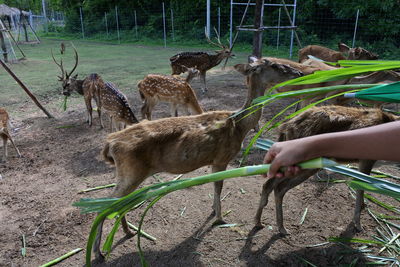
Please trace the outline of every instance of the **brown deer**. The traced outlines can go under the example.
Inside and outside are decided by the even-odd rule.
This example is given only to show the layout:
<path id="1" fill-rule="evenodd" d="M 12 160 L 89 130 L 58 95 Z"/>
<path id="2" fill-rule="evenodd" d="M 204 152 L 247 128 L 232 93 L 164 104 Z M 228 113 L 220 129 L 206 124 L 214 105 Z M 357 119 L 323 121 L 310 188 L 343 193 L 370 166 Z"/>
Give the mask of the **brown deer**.
<path id="1" fill-rule="evenodd" d="M 338 43 L 338 47 L 339 51 L 336 51 L 322 46 L 316 45 L 309 45 L 299 50 L 298 56 L 299 58 L 299 62 L 302 62 L 308 59 L 308 55 L 311 55 L 325 61 L 334 62 L 347 59 L 350 60 L 374 60 L 378 59 L 378 55 L 375 54 L 365 49 L 360 47 L 352 48 L 348 47 L 345 43 Z M 346 56 L 342 53 L 347 53 L 348 55 Z"/>
<path id="2" fill-rule="evenodd" d="M 178 173 L 186 173 L 210 164 L 213 172 L 225 170 L 228 164 L 240 150 L 243 140 L 249 131 L 256 126 L 261 115 L 261 109 L 246 110 L 251 104 L 254 99 L 264 94 L 266 84 L 272 81 L 276 83 L 303 75 L 289 66 L 273 63 L 263 59 L 249 64 L 239 64 L 235 66 L 236 70 L 247 76 L 248 92 L 246 102 L 242 108 L 244 112 L 232 118 L 233 111 L 215 111 L 193 116 L 173 117 L 152 121 L 143 121 L 124 130 L 109 135 L 102 153 L 105 160 L 116 167 L 117 185 L 112 195 L 116 197 L 125 196 L 137 188 L 146 178 L 155 173 L 161 172 Z M 213 208 L 216 218 L 215 223 L 223 223 L 222 219 L 220 197 L 223 185 L 222 181 L 214 183 L 214 201 Z M 94 248 L 96 258 L 101 259 L 100 244 L 103 221 L 99 226 Z M 122 217 L 122 225 L 126 234 L 132 234 L 127 226 L 126 219 Z M 250 116 L 248 112 L 254 112 Z"/>
<path id="3" fill-rule="evenodd" d="M 6 162 L 8 154 L 7 146 L 7 142 L 9 139 L 11 143 L 15 149 L 19 158 L 21 155 L 12 138 L 9 131 L 11 129 L 9 116 L 7 112 L 4 108 L 0 108 L 0 137 L 2 138 L 3 142 L 3 155 L 2 162 Z"/>
<path id="4" fill-rule="evenodd" d="M 210 69 L 220 64 L 223 59 L 228 58 L 233 56 L 231 49 L 221 43 L 219 35 L 216 30 L 217 39 L 217 43 L 212 41 L 206 33 L 207 41 L 211 44 L 215 45 L 221 48 L 223 50 L 217 50 L 215 55 L 211 55 L 205 52 L 183 52 L 175 55 L 170 58 L 170 62 L 172 70 L 172 75 L 178 75 L 187 71 L 187 68 L 197 68 L 200 72 L 200 77 L 204 85 L 202 91 L 204 94 L 207 90 L 206 79 L 206 72 Z"/>
<path id="5" fill-rule="evenodd" d="M 272 57 L 266 57 L 267 60 L 277 63 L 281 64 L 285 64 L 300 71 L 305 75 L 308 75 L 313 73 L 316 71 L 328 70 L 337 69 L 337 68 L 328 65 L 322 62 L 316 60 L 308 59 L 308 60 L 301 63 L 296 62 L 288 59 Z"/>
<path id="6" fill-rule="evenodd" d="M 60 45 L 60 53 L 61 55 L 65 54 L 66 47 L 64 42 L 61 42 Z"/>
<path id="7" fill-rule="evenodd" d="M 376 125 L 396 120 L 400 118 L 389 113 L 384 112 L 379 109 L 369 109 L 338 106 L 326 106 L 322 107 L 314 107 L 300 114 L 292 119 L 281 125 L 280 130 L 279 141 L 295 139 L 319 134 L 357 129 Z M 258 210 L 255 217 L 255 223 L 257 228 L 262 228 L 261 217 L 263 209 L 268 203 L 269 194 L 274 191 L 276 215 L 277 226 L 281 234 L 288 234 L 283 224 L 283 216 L 282 203 L 285 193 L 292 188 L 302 183 L 319 170 L 305 170 L 295 177 L 287 178 L 273 178 L 264 183 Z M 363 191 L 358 190 L 357 194 L 355 210 L 353 221 L 356 229 L 361 231 L 360 215 L 363 204 Z M 359 160 L 359 171 L 369 175 L 375 162 L 371 160 Z M 339 159 L 337 161 L 344 161 Z"/>
<path id="8" fill-rule="evenodd" d="M 89 75 L 83 80 L 76 79 L 78 75 L 71 76 L 78 64 L 78 54 L 74 46 L 75 56 L 75 64 L 71 72 L 67 72 L 64 70 L 62 60 L 58 63 L 55 59 L 52 52 L 53 61 L 61 68 L 61 76 L 58 76 L 63 86 L 62 94 L 69 97 L 73 91 L 75 91 L 84 96 L 87 112 L 87 121 L 90 126 L 92 126 L 92 114 L 93 110 L 92 105 L 92 99 L 96 101 L 98 115 L 99 115 L 100 126 L 104 128 L 101 114 L 102 108 L 111 116 L 111 132 L 113 127 L 113 119 L 117 122 L 122 122 L 128 124 L 132 124 L 138 122 L 129 105 L 127 99 L 112 83 L 104 82 L 100 75 L 94 73 Z"/>
<path id="9" fill-rule="evenodd" d="M 188 115 L 190 109 L 192 114 L 199 114 L 203 113 L 203 110 L 199 104 L 195 93 L 189 83 L 194 77 L 198 75 L 199 71 L 193 68 L 189 68 L 187 78 L 184 80 L 179 77 L 166 75 L 152 74 L 147 75 L 143 80 L 139 81 L 138 86 L 140 95 L 144 103 L 141 110 L 142 114 L 142 118 L 151 120 L 152 111 L 158 102 L 170 102 L 171 116 L 178 116 L 177 109 L 178 105 L 183 106 Z"/>

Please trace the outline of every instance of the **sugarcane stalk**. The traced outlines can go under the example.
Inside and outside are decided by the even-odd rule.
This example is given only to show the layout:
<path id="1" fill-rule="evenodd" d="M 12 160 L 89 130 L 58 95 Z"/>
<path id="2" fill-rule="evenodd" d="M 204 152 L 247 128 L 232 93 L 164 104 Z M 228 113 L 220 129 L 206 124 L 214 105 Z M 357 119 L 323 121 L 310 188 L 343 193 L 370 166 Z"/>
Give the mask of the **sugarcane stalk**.
<path id="1" fill-rule="evenodd" d="M 46 267 L 54 265 L 75 254 L 83 250 L 82 248 L 78 248 L 74 250 L 73 250 L 58 258 L 51 261 L 40 266 L 41 267 Z"/>
<path id="2" fill-rule="evenodd" d="M 116 187 L 115 186 L 117 185 L 114 183 L 110 184 L 101 186 L 99 186 L 92 188 L 85 189 L 78 192 L 79 193 L 83 193 L 99 190 L 106 188 Z"/>

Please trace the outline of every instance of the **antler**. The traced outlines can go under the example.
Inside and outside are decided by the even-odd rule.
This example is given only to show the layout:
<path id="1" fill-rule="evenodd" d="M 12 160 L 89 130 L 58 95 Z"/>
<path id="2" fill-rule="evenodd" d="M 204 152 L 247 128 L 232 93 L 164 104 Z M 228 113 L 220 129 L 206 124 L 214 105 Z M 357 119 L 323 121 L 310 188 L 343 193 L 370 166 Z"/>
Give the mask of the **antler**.
<path id="1" fill-rule="evenodd" d="M 74 50 L 75 56 L 75 64 L 73 68 L 69 74 L 67 74 L 67 78 L 70 77 L 77 67 L 78 63 L 78 53 L 74 45 L 71 43 L 72 46 Z"/>
<path id="2" fill-rule="evenodd" d="M 62 76 L 58 76 L 57 74 L 57 76 L 59 79 L 59 81 L 64 81 L 64 76 L 65 72 L 63 68 L 63 66 L 62 57 L 60 60 L 60 64 L 57 62 L 54 56 L 52 49 L 51 48 L 51 53 L 53 60 L 57 66 L 59 66 L 61 70 Z"/>
<path id="3" fill-rule="evenodd" d="M 205 29 L 205 35 L 208 42 L 209 43 L 211 44 L 219 47 L 225 49 L 226 47 L 221 43 L 219 34 L 218 33 L 216 29 L 214 28 L 217 38 L 216 38 L 218 42 L 219 43 L 216 43 L 212 41 L 207 33 L 206 28 Z"/>

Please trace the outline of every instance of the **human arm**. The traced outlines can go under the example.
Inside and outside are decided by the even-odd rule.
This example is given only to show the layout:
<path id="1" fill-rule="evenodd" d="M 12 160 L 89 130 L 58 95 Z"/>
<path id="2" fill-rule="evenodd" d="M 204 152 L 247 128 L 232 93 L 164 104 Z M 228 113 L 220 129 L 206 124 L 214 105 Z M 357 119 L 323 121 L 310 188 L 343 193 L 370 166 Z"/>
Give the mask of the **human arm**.
<path id="1" fill-rule="evenodd" d="M 278 171 L 282 167 L 288 167 L 285 176 L 299 172 L 299 167 L 292 167 L 298 163 L 310 159 L 320 157 L 328 157 L 348 159 L 360 159 L 383 160 L 400 161 L 400 121 L 397 121 L 366 128 L 349 131 L 323 134 L 289 141 L 275 143 L 268 152 L 264 159 L 264 163 L 272 163 L 268 174 L 268 178 L 284 176 Z"/>

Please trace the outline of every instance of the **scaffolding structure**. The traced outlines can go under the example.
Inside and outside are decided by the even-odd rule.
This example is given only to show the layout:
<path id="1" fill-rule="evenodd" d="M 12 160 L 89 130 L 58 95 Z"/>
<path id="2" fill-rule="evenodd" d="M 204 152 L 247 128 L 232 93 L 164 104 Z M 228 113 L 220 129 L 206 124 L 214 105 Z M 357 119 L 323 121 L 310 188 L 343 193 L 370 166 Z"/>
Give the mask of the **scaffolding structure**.
<path id="1" fill-rule="evenodd" d="M 275 26 L 265 26 L 261 23 L 261 26 L 257 28 L 254 27 L 254 25 L 245 25 L 237 27 L 236 28 L 237 31 L 251 31 L 255 32 L 274 29 L 275 30 L 279 30 L 283 29 L 287 30 L 291 30 L 290 45 L 290 49 L 289 53 L 292 58 L 294 36 L 295 34 L 295 30 L 297 27 L 295 24 L 297 4 L 297 0 L 293 0 L 293 4 L 286 4 L 283 0 L 281 4 L 275 3 L 264 3 L 261 12 L 261 21 L 262 23 L 264 14 L 264 7 L 268 6 L 271 7 L 283 7 L 285 10 L 291 24 L 292 25 L 286 26 L 279 25 Z M 243 2 L 231 0 L 230 5 L 230 46 L 232 46 L 233 21 L 233 10 L 234 6 L 254 6 L 257 4 L 250 1 Z M 293 9 L 293 13 L 291 17 L 287 9 L 288 7 Z"/>

